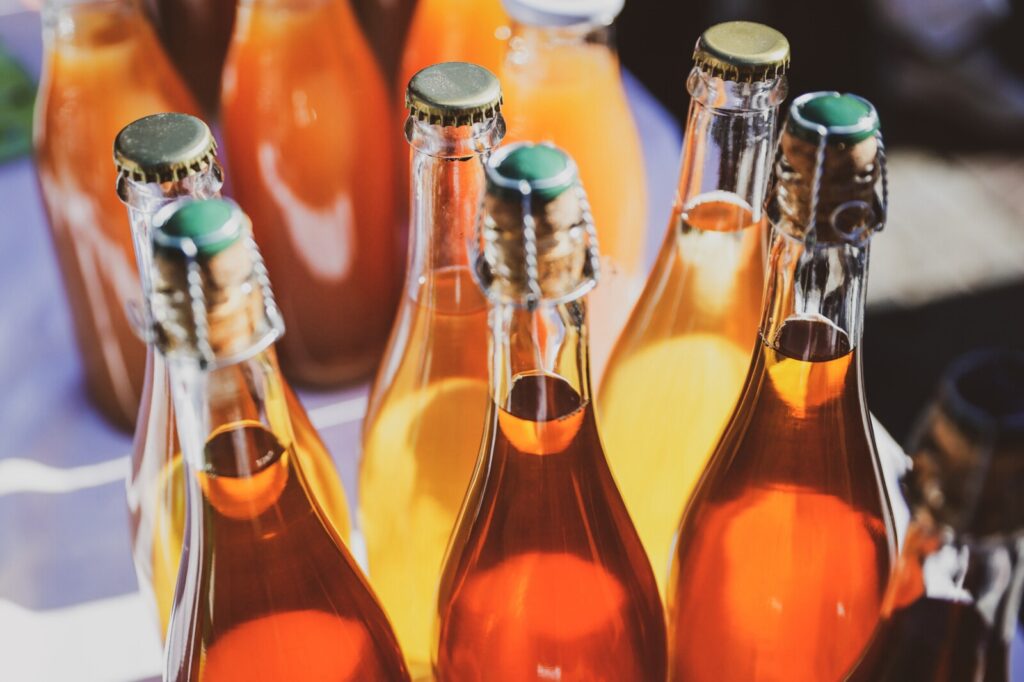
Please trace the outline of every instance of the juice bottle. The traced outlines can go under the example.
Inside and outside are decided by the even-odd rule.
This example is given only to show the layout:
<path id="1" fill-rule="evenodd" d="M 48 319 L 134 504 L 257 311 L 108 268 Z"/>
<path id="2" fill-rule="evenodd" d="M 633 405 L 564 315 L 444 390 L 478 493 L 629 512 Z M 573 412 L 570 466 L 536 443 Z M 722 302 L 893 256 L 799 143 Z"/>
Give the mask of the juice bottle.
<path id="1" fill-rule="evenodd" d="M 128 220 L 109 179 L 110 144 L 120 129 L 138 117 L 163 111 L 195 112 L 197 107 L 163 53 L 153 31 L 135 0 L 48 0 L 43 9 L 45 58 L 35 113 L 34 131 L 37 169 L 90 395 L 103 412 L 119 425 L 129 429 L 134 423 L 145 371 L 145 345 L 134 335 L 125 304 L 141 298 Z"/>
<path id="2" fill-rule="evenodd" d="M 747 22 L 730 22 L 709 28 L 699 39 L 688 84 L 692 96 L 682 155 L 679 186 L 664 241 L 642 295 L 613 351 L 601 388 L 598 409 L 610 465 L 642 539 L 663 593 L 678 521 L 742 387 L 757 333 L 764 282 L 764 223 L 762 209 L 776 137 L 778 108 L 785 97 L 789 46 L 784 36 L 768 26 Z"/>
<path id="3" fill-rule="evenodd" d="M 281 360 L 287 374 L 301 383 L 324 386 L 361 379 L 373 371 L 384 347 L 397 301 L 399 271 L 394 226 L 393 139 L 383 122 L 391 120 L 387 93 L 371 52 L 346 0 L 244 0 L 240 5 L 223 83 L 222 111 L 229 164 L 236 198 L 253 218 L 289 333 L 281 342 Z"/>
<path id="4" fill-rule="evenodd" d="M 182 463 L 164 358 L 153 350 L 155 338 L 149 334 L 146 362 L 146 374 L 133 446 L 131 471 L 127 483 L 127 498 L 131 521 L 133 558 L 141 591 L 153 601 L 162 639 L 168 625 L 180 560 L 185 521 L 185 506 Z M 224 177 L 216 156 L 216 144 L 208 127 L 200 119 L 180 113 L 153 114 L 128 124 L 115 138 L 114 155 L 118 173 L 117 194 L 127 206 L 143 293 L 143 305 L 139 315 L 151 331 L 151 302 L 154 294 L 151 245 L 154 218 L 161 209 L 183 198 L 203 199 L 219 197 Z M 295 452 L 325 514 L 343 540 L 349 540 L 349 522 L 347 501 L 332 460 L 290 388 L 285 384 L 283 388 L 295 431 L 296 443 Z"/>
<path id="5" fill-rule="evenodd" d="M 516 682 L 529 679 L 664 681 L 666 673 L 665 625 L 656 583 L 640 542 L 605 461 L 592 405 L 587 352 L 586 299 L 600 268 L 594 235 L 571 159 L 556 147 L 521 143 L 506 146 L 493 154 L 487 165 L 487 187 L 476 272 L 490 303 L 490 396 L 479 460 L 447 555 L 438 602 L 439 623 L 434 672 L 438 682 Z"/>
<path id="6" fill-rule="evenodd" d="M 281 333 L 280 319 L 247 217 L 230 201 L 209 199 L 170 206 L 159 215 L 153 237 L 154 284 L 153 313 L 159 348 L 167 366 L 182 457 L 182 478 L 187 506 L 182 560 L 168 635 L 164 679 L 179 682 L 220 682 L 232 680 L 408 681 L 401 652 L 386 617 L 323 508 L 307 477 L 289 393 L 277 364 L 274 343 Z"/>
<path id="7" fill-rule="evenodd" d="M 875 628 L 894 559 L 895 534 L 863 390 L 861 343 L 869 245 L 872 235 L 884 226 L 886 200 L 875 195 L 884 164 L 876 110 L 862 98 L 834 93 L 813 93 L 795 99 L 783 137 L 774 190 L 766 210 L 773 227 L 760 336 L 740 399 L 683 514 L 668 589 L 670 679 L 691 681 L 840 680 L 859 658 Z"/>
<path id="8" fill-rule="evenodd" d="M 380 372 L 372 389 L 363 434 L 364 447 L 360 471 L 360 518 L 366 542 L 370 579 L 393 621 L 414 677 L 429 674 L 437 588 L 445 550 L 477 459 L 487 403 L 487 303 L 473 279 L 468 247 L 476 228 L 484 181 L 483 161 L 503 137 L 504 123 L 499 112 L 501 93 L 496 76 L 478 65 L 456 62 L 429 66 L 410 81 L 408 138 L 413 151 L 413 233 L 404 295 Z"/>
<path id="9" fill-rule="evenodd" d="M 603 259 L 601 282 L 590 296 L 591 371 L 599 388 L 609 355 L 643 287 L 645 275 L 644 250 L 647 243 L 647 205 L 645 172 L 640 140 L 622 82 L 611 22 L 622 8 L 623 1 L 589 0 L 557 4 L 526 0 L 502 0 L 512 21 L 511 34 L 501 70 L 501 81 L 506 97 L 505 111 L 510 141 L 529 140 L 551 141 L 567 151 L 578 164 L 581 181 L 588 193 Z"/>

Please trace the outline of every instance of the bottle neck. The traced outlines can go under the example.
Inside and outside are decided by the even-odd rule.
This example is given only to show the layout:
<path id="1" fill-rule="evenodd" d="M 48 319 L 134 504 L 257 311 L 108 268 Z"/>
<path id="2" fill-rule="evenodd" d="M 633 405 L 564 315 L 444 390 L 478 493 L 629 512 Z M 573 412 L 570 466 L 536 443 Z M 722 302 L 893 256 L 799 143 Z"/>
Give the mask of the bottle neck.
<path id="1" fill-rule="evenodd" d="M 546 26 L 534 25 L 513 21 L 510 27 L 509 47 L 506 58 L 513 64 L 518 66 L 527 64 L 535 60 L 542 60 L 546 53 L 568 47 L 593 46 L 602 47 L 617 55 L 614 24 L 595 22 L 582 22 L 566 26 Z"/>
<path id="2" fill-rule="evenodd" d="M 411 179 L 411 233 L 407 287 L 409 296 L 416 301 L 432 283 L 434 274 L 445 268 L 468 268 L 470 264 L 469 247 L 477 228 L 478 214 L 485 187 L 483 164 L 489 154 L 501 140 L 505 131 L 504 120 L 499 116 L 467 126 L 437 126 L 410 117 L 406 124 L 406 136 L 412 148 Z"/>
<path id="3" fill-rule="evenodd" d="M 201 199 L 220 198 L 223 185 L 223 170 L 217 161 L 206 165 L 199 172 L 193 173 L 181 179 L 162 183 L 136 181 L 120 176 L 117 183 L 118 195 L 127 207 L 132 237 L 141 284 L 146 320 L 152 320 L 150 310 L 153 287 L 152 237 L 154 216 L 165 206 L 181 198 Z"/>
<path id="4" fill-rule="evenodd" d="M 787 95 L 787 82 L 784 76 L 767 81 L 739 82 L 724 80 L 694 67 L 687 82 L 691 100 L 685 133 L 677 198 L 679 212 L 685 217 L 693 207 L 707 201 L 738 202 L 743 209 L 749 210 L 752 219 L 740 226 L 760 221 L 769 180 L 777 133 L 778 108 Z"/>
<path id="5" fill-rule="evenodd" d="M 591 393 L 585 295 L 574 300 L 557 303 L 543 302 L 532 311 L 521 306 L 505 302 L 492 304 L 490 312 L 490 347 L 491 353 L 490 376 L 492 398 L 497 406 L 508 409 L 513 386 L 520 378 L 541 376 L 561 380 L 577 394 L 580 405 L 588 404 Z M 564 415 L 552 413 L 548 419 L 555 419 Z M 548 404 L 544 399 L 537 404 Z"/>

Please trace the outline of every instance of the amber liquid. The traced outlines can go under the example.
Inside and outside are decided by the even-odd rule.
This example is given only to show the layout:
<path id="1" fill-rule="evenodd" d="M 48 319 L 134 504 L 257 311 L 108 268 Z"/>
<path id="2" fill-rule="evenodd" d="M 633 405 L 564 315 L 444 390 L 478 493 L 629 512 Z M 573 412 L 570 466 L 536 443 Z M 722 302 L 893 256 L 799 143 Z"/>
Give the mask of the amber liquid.
<path id="1" fill-rule="evenodd" d="M 644 292 L 616 346 L 602 384 L 598 406 L 603 440 L 614 476 L 642 540 L 663 595 L 679 519 L 740 394 L 759 326 L 764 274 L 764 226 L 737 197 L 723 194 L 696 203 L 684 213 L 678 208 L 670 224 L 669 233 Z"/>
<path id="2" fill-rule="evenodd" d="M 393 135 L 382 124 L 392 112 L 383 81 L 348 3 L 341 0 L 298 0 L 283 3 L 252 0 L 240 4 L 233 41 L 225 69 L 222 113 L 236 198 L 253 220 L 255 236 L 266 260 L 288 331 L 278 345 L 286 375 L 309 385 L 332 385 L 365 377 L 374 369 L 390 330 L 398 295 L 399 268 L 396 244 Z"/>
<path id="3" fill-rule="evenodd" d="M 168 655 L 172 679 L 217 682 L 228 680 L 408 680 L 399 647 L 384 614 L 342 542 L 318 506 L 292 449 L 285 448 L 271 432 L 257 422 L 240 422 L 218 429 L 206 443 L 204 471 L 194 473 L 201 496 L 201 537 L 191 538 L 186 551 L 201 554 L 193 564 L 200 572 L 184 582 L 175 619 L 193 617 L 194 639 L 183 647 L 185 628 L 175 623 Z"/>
<path id="4" fill-rule="evenodd" d="M 215 114 L 219 105 L 222 70 L 234 23 L 237 0 L 148 0 L 154 5 L 154 12 L 161 38 L 168 52 L 206 112 Z"/>
<path id="5" fill-rule="evenodd" d="M 516 377 L 505 407 L 492 404 L 487 430 L 488 452 L 475 476 L 447 564 L 439 598 L 440 634 L 435 670 L 438 682 L 473 680 L 518 681 L 530 679 L 643 681 L 664 679 L 666 671 L 664 622 L 656 586 L 640 544 L 605 463 L 591 407 L 566 381 L 549 375 L 527 374 Z"/>
<path id="6" fill-rule="evenodd" d="M 151 354 L 147 361 L 147 386 L 143 393 L 142 414 L 133 445 L 132 473 L 127 484 L 133 534 L 132 538 L 134 562 L 141 589 L 154 600 L 162 640 L 166 633 L 172 608 L 183 541 L 186 505 L 182 463 L 164 361 L 158 354 Z M 350 523 L 347 499 L 331 457 L 298 400 L 289 388 L 284 387 L 285 405 L 295 436 L 294 455 L 302 465 L 304 475 L 326 518 L 344 542 L 349 541 Z"/>
<path id="7" fill-rule="evenodd" d="M 757 351 L 742 398 L 683 517 L 669 589 L 671 680 L 839 680 L 860 656 L 876 625 L 893 558 L 891 514 L 881 486 L 876 455 L 861 394 L 858 350 L 851 350 L 844 332 L 825 320 L 792 318 L 783 325 L 776 340 L 778 351 L 762 342 Z"/>
<path id="8" fill-rule="evenodd" d="M 143 379 L 146 346 L 134 335 L 125 311 L 126 302 L 141 297 L 128 217 L 112 186 L 111 144 L 120 129 L 141 116 L 167 111 L 195 113 L 197 108 L 164 55 L 152 29 L 134 2 L 108 0 L 74 5 L 59 10 L 60 29 L 47 36 L 45 64 L 36 107 L 35 122 L 36 165 L 90 395 L 107 416 L 126 428 L 134 426 Z"/>
<path id="9" fill-rule="evenodd" d="M 506 56 L 501 74 L 505 105 L 502 110 L 509 128 L 505 143 L 521 141 L 551 141 L 569 153 L 578 165 L 581 183 L 586 188 L 599 240 L 603 272 L 599 284 L 588 297 L 591 371 L 598 385 L 612 350 L 644 285 L 644 249 L 647 243 L 647 205 L 645 172 L 640 140 L 621 79 L 619 62 L 614 52 L 605 45 L 587 43 L 582 38 L 578 41 L 526 50 L 526 63 L 519 63 L 512 53 Z"/>

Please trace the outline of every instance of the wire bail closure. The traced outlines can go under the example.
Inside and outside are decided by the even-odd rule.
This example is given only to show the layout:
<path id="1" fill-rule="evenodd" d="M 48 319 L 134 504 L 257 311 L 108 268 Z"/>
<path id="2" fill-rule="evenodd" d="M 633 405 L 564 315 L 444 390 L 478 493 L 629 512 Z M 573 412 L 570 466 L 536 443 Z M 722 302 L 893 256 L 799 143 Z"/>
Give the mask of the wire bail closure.
<path id="1" fill-rule="evenodd" d="M 193 335 L 161 306 L 149 306 L 149 329 L 146 335 L 165 355 L 181 349 L 170 348 L 169 335 L 162 330 L 166 326 L 177 326 L 179 338 L 194 338 L 195 355 L 200 367 L 204 371 L 232 365 L 263 351 L 284 334 L 285 324 L 275 300 L 264 260 L 243 213 L 236 206 L 233 218 L 209 236 L 214 240 L 239 235 L 252 263 L 250 275 L 237 286 L 258 288 L 261 296 L 266 329 L 263 333 L 251 339 L 243 349 L 226 356 L 218 356 L 210 343 L 209 310 L 204 288 L 199 244 L 189 236 L 171 236 L 159 229 L 176 210 L 194 199 L 184 199 L 164 207 L 154 219 L 153 246 L 155 251 L 161 247 L 176 251 L 184 257 L 187 303 L 191 312 Z M 167 296 L 154 291 L 154 297 L 158 300 Z M 165 307 L 174 307 L 174 303 L 166 302 Z M 245 236 L 238 234 L 244 230 Z"/>
<path id="2" fill-rule="evenodd" d="M 536 220 L 533 214 L 535 191 L 529 180 L 519 180 L 517 186 L 521 199 L 521 205 L 524 264 L 526 272 L 526 294 L 520 300 L 504 296 L 491 288 L 496 276 L 481 246 L 484 240 L 484 218 L 487 212 L 482 201 L 477 213 L 474 235 L 469 246 L 469 251 L 475 278 L 488 297 L 493 301 L 518 305 L 531 312 L 536 310 L 544 299 L 539 270 L 539 255 Z M 581 283 L 568 293 L 549 301 L 556 304 L 578 299 L 596 286 L 601 274 L 600 252 L 596 229 L 589 201 L 578 175 L 570 191 L 575 192 L 581 215 L 579 226 L 583 228 L 587 239 L 586 249 L 587 255 L 583 268 Z"/>

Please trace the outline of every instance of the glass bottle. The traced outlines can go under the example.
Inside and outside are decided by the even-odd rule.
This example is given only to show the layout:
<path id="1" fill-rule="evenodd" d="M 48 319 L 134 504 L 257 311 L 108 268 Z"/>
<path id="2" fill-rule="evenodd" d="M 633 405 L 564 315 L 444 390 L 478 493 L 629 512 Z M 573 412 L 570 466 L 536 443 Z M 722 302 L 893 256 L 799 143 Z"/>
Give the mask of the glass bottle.
<path id="1" fill-rule="evenodd" d="M 643 293 L 613 351 L 600 391 L 599 416 L 611 467 L 649 557 L 663 595 L 679 518 L 741 391 L 757 334 L 764 285 L 765 233 L 763 207 L 777 131 L 777 111 L 787 93 L 788 40 L 772 28 L 749 22 L 731 22 L 711 27 L 699 38 L 687 86 L 692 96 L 685 134 L 678 191 L 664 242 Z"/>
<path id="2" fill-rule="evenodd" d="M 852 666 L 869 640 L 878 618 L 895 551 L 893 524 L 864 395 L 860 351 L 869 244 L 872 234 L 883 226 L 885 201 L 877 198 L 874 185 L 885 168 L 875 108 L 857 96 L 813 92 L 794 101 L 782 140 L 774 190 L 765 210 L 773 227 L 760 337 L 740 400 L 683 514 L 668 589 L 670 680 L 837 680 Z"/>
<path id="3" fill-rule="evenodd" d="M 353 5 L 369 41 L 375 52 L 384 74 L 389 83 L 396 83 L 408 30 L 417 4 L 417 0 L 354 0 Z"/>
<path id="4" fill-rule="evenodd" d="M 289 333 L 281 342 L 281 361 L 289 377 L 308 385 L 327 386 L 362 379 L 374 370 L 385 344 L 398 297 L 399 267 L 396 243 L 393 140 L 381 122 L 391 120 L 389 99 L 372 53 L 346 0 L 242 0 L 223 79 L 222 117 L 235 197 L 255 221 L 257 241 L 263 249 Z"/>
<path id="5" fill-rule="evenodd" d="M 133 444 L 132 464 L 127 486 L 134 563 L 141 590 L 153 600 L 162 637 L 166 633 L 181 553 L 185 503 L 181 461 L 167 376 L 162 356 L 154 351 L 149 338 L 141 403 Z M 149 302 L 153 294 L 151 249 L 153 216 L 163 207 L 181 198 L 219 198 L 224 176 L 216 155 L 216 144 L 205 122 L 186 114 L 166 113 L 150 115 L 128 124 L 114 139 L 114 157 L 118 172 L 117 193 L 127 207 L 143 295 L 143 304 L 135 316 L 145 330 L 150 328 Z M 296 454 L 303 462 L 309 482 L 328 517 L 344 540 L 349 540 L 348 504 L 332 460 L 290 388 L 283 385 L 296 435 Z"/>
<path id="6" fill-rule="evenodd" d="M 147 0 L 156 23 L 158 31 L 167 51 L 205 111 L 212 115 L 218 111 L 222 70 L 234 24 L 237 0 Z"/>
<path id="7" fill-rule="evenodd" d="M 871 647 L 849 679 L 853 682 L 1008 682 L 1010 678 L 1010 647 L 1016 632 L 1024 578 L 1024 438 L 1024 351 L 980 351 L 964 357 L 947 371 L 935 403 L 924 418 L 911 449 L 913 464 L 903 485 L 914 512 L 898 564 L 882 607 L 883 618 Z"/>
<path id="8" fill-rule="evenodd" d="M 495 151 L 486 166 L 488 182 L 482 224 L 483 255 L 476 259 L 478 278 L 490 301 L 490 402 L 480 457 L 447 557 L 438 603 L 439 635 L 434 671 L 438 682 L 487 679 L 496 682 L 536 679 L 593 680 L 664 680 L 666 672 L 665 623 L 654 577 L 604 458 L 592 408 L 588 360 L 585 294 L 593 287 L 600 263 L 590 215 L 571 159 L 556 147 L 519 143 Z"/>
<path id="9" fill-rule="evenodd" d="M 140 298 L 128 221 L 110 185 L 109 164 L 111 142 L 122 127 L 141 116 L 164 111 L 196 111 L 194 102 L 163 53 L 151 27 L 136 0 L 47 0 L 43 9 L 44 66 L 36 104 L 34 127 L 37 170 L 90 395 L 105 415 L 124 428 L 130 428 L 136 419 L 144 372 L 145 346 L 135 335 L 126 312 L 126 302 Z"/>
<path id="10" fill-rule="evenodd" d="M 393 621 L 414 677 L 429 673 L 437 589 L 445 550 L 476 462 L 487 405 L 487 303 L 473 279 L 467 249 L 475 228 L 485 185 L 482 161 L 501 140 L 505 125 L 500 113 L 501 93 L 497 78 L 483 67 L 454 61 L 429 67 L 411 79 L 407 99 L 411 112 L 405 129 L 412 148 L 413 232 L 405 290 L 389 345 L 371 393 L 364 426 L 360 481 L 360 523 L 366 542 L 370 580 Z"/>
<path id="11" fill-rule="evenodd" d="M 187 508 L 183 555 L 167 642 L 165 680 L 409 680 L 401 653 L 386 617 L 307 480 L 286 385 L 277 364 L 274 346 L 282 326 L 248 218 L 230 201 L 211 199 L 170 206 L 155 218 L 153 315 L 158 346 L 166 361 L 181 445 Z"/>
<path id="12" fill-rule="evenodd" d="M 602 281 L 588 297 L 591 335 L 590 352 L 592 377 L 599 388 L 608 358 L 642 289 L 646 272 L 644 253 L 647 242 L 647 190 L 641 142 L 622 81 L 612 22 L 623 7 L 623 0 L 589 0 L 557 4 L 534 0 L 504 0 L 504 6 L 512 20 L 511 33 L 500 76 L 506 99 L 505 113 L 510 141 L 549 140 L 567 151 L 578 164 L 581 181 L 588 194 L 602 250 Z"/>

